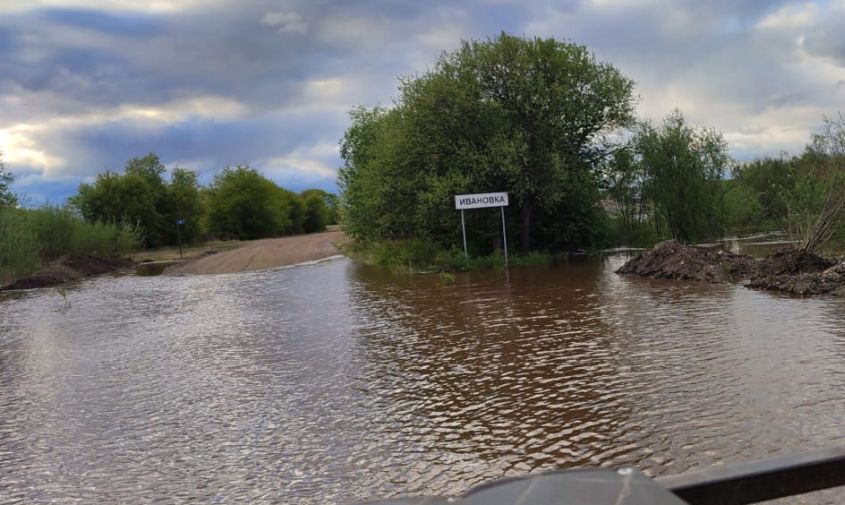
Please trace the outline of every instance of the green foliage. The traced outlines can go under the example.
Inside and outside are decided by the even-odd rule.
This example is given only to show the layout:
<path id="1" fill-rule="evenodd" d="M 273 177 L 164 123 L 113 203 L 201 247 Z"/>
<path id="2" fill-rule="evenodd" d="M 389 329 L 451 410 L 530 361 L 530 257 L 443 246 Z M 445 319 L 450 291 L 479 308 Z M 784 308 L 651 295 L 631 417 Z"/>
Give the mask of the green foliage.
<path id="1" fill-rule="evenodd" d="M 280 194 L 283 202 L 283 207 L 288 217 L 288 224 L 284 227 L 283 234 L 299 234 L 304 233 L 304 228 L 307 217 L 306 213 L 307 211 L 305 204 L 302 197 L 291 191 L 279 187 Z"/>
<path id="2" fill-rule="evenodd" d="M 764 207 L 759 198 L 752 188 L 741 183 L 742 182 L 735 178 L 724 182 L 723 213 L 723 224 L 725 229 L 735 231 L 758 231 L 767 226 L 771 229 L 776 228 L 776 222 L 765 214 Z"/>
<path id="3" fill-rule="evenodd" d="M 795 181 L 795 166 L 792 159 L 786 156 L 778 158 L 764 158 L 739 165 L 735 169 L 733 178 L 740 187 L 759 204 L 761 214 L 768 220 L 774 221 L 781 228 L 786 228 L 787 210 L 787 200 L 784 196 L 793 188 Z"/>
<path id="4" fill-rule="evenodd" d="M 617 217 L 607 216 L 602 221 L 601 226 L 597 229 L 601 234 L 601 238 L 596 244 L 602 247 L 613 247 L 620 246 L 646 248 L 651 247 L 662 240 L 664 237 L 659 236 L 653 222 L 649 219 L 639 220 L 627 223 Z"/>
<path id="5" fill-rule="evenodd" d="M 103 257 L 115 257 L 124 255 L 138 248 L 140 244 L 140 236 L 132 225 L 100 222 L 86 223 L 67 208 L 45 206 L 38 209 L 25 210 L 30 227 L 35 235 L 41 259 L 48 261 L 66 254 L 86 254 Z"/>
<path id="6" fill-rule="evenodd" d="M 11 185 L 14 181 L 14 177 L 12 173 L 7 170 L 2 158 L 2 151 L 0 151 L 0 208 L 5 207 L 15 207 L 18 203 L 18 199 L 11 189 Z"/>
<path id="7" fill-rule="evenodd" d="M 197 172 L 177 167 L 171 171 L 169 182 L 164 179 L 165 167 L 155 154 L 151 154 L 129 160 L 123 174 L 108 172 L 98 175 L 94 184 L 81 184 L 77 195 L 69 200 L 88 222 L 130 222 L 143 234 L 145 247 L 150 248 L 178 244 L 177 220 L 185 220 L 179 231 L 183 242 L 192 243 L 203 239 L 208 232 L 226 238 L 251 239 L 322 230 L 330 219 L 327 203 L 334 196 L 319 190 L 308 190 L 301 196 L 278 186 L 249 166 L 228 167 L 216 175 L 210 188 L 200 187 Z"/>
<path id="8" fill-rule="evenodd" d="M 328 215 L 324 200 L 324 192 L 317 190 L 308 190 L 301 196 L 278 186 L 247 165 L 238 165 L 234 167 L 228 167 L 218 174 L 206 195 L 207 202 L 209 230 L 213 233 L 225 238 L 253 239 L 324 230 Z"/>
<path id="9" fill-rule="evenodd" d="M 744 212 L 747 221 L 756 220 L 763 223 L 776 223 L 779 228 L 786 230 L 802 249 L 810 251 L 816 250 L 837 233 L 842 233 L 842 224 L 845 217 L 845 118 L 840 115 L 837 119 L 825 118 L 821 132 L 813 135 L 810 143 L 801 155 L 791 157 L 785 156 L 775 159 L 767 158 L 740 165 L 734 175 L 736 190 L 744 194 L 749 203 Z"/>
<path id="10" fill-rule="evenodd" d="M 160 217 L 156 210 L 156 197 L 147 181 L 139 175 L 130 175 L 122 176 L 110 171 L 97 176 L 95 184 L 81 184 L 77 195 L 71 198 L 70 202 L 77 207 L 86 220 L 90 222 L 116 222 L 125 220 L 134 224 L 142 231 L 146 245 L 150 247 L 161 244 L 159 233 Z"/>
<path id="11" fill-rule="evenodd" d="M 41 263 L 37 239 L 27 221 L 25 212 L 17 209 L 6 207 L 0 207 L 0 283 L 4 284 L 12 280 L 28 276 L 37 270 Z"/>
<path id="12" fill-rule="evenodd" d="M 247 165 L 238 165 L 234 167 L 228 167 L 216 175 L 209 191 L 208 204 L 210 231 L 224 238 L 253 239 L 281 235 L 292 223 L 287 213 L 286 198 L 275 184 Z"/>
<path id="13" fill-rule="evenodd" d="M 103 257 L 112 257 L 124 255 L 136 249 L 141 242 L 139 233 L 133 226 L 101 222 L 88 223 L 77 216 L 68 208 L 46 206 L 38 209 L 0 209 L 0 281 L 6 281 L 31 275 L 44 263 L 66 254 L 85 254 Z"/>
<path id="14" fill-rule="evenodd" d="M 305 190 L 301 195 L 305 208 L 305 219 L 303 225 L 304 233 L 310 233 L 324 231 L 331 220 L 331 210 L 328 205 L 331 195 L 319 189 Z"/>
<path id="15" fill-rule="evenodd" d="M 182 168 L 176 167 L 171 174 L 171 182 L 165 189 L 165 197 L 161 206 L 163 227 L 162 232 L 167 244 L 176 244 L 178 239 L 176 228 L 176 222 L 182 218 L 185 222 L 180 231 L 182 240 L 186 243 L 196 243 L 201 239 L 203 231 L 203 222 L 202 218 L 205 211 L 200 193 L 200 187 L 196 172 Z"/>
<path id="16" fill-rule="evenodd" d="M 359 241 L 347 246 L 345 253 L 364 262 L 386 267 L 394 271 L 413 272 L 453 272 L 496 269 L 504 269 L 506 265 L 504 256 L 501 250 L 495 251 L 491 254 L 465 257 L 462 249 L 455 247 L 448 249 L 441 248 L 431 242 L 419 239 L 372 241 L 364 243 Z M 526 255 L 513 255 L 509 259 L 510 266 L 526 266 L 547 265 L 554 260 L 555 256 L 547 252 L 534 251 Z"/>
<path id="17" fill-rule="evenodd" d="M 604 167 L 605 190 L 611 219 L 604 226 L 606 244 L 646 247 L 654 244 L 667 234 L 682 241 L 694 241 L 718 235 L 726 226 L 745 225 L 755 218 L 756 208 L 751 194 L 738 184 L 726 183 L 724 177 L 732 163 L 725 140 L 718 131 L 688 125 L 680 111 L 675 111 L 666 118 L 659 128 L 645 122 L 639 124 L 631 141 L 608 157 Z"/>
<path id="18" fill-rule="evenodd" d="M 667 225 L 672 237 L 685 242 L 690 242 L 717 235 L 722 232 L 722 180 L 731 163 L 726 142 L 721 134 L 713 130 L 693 127 L 687 124 L 682 114 L 676 111 L 667 117 L 658 129 L 647 123 L 641 124 L 634 142 L 644 175 L 643 196 L 649 199 L 654 205 L 655 218 L 663 220 Z"/>
<path id="19" fill-rule="evenodd" d="M 812 253 L 822 246 L 834 235 L 845 219 L 845 118 L 841 114 L 837 119 L 825 118 L 822 132 L 813 135 L 811 142 L 801 156 L 794 159 L 793 183 L 790 191 L 783 191 L 787 209 L 786 227 L 792 238 L 800 242 L 799 249 Z"/>
<path id="20" fill-rule="evenodd" d="M 125 221 L 136 225 L 143 233 L 146 247 L 156 247 L 176 243 L 175 219 L 173 213 L 191 209 L 197 213 L 198 193 L 191 190 L 192 183 L 196 187 L 196 174 L 184 169 L 175 169 L 173 182 L 168 186 L 162 177 L 165 171 L 164 166 L 155 154 L 151 153 L 143 157 L 133 158 L 126 163 L 125 173 L 106 172 L 98 175 L 94 184 L 80 184 L 78 194 L 69 200 L 89 222 L 118 222 Z M 184 216 L 187 220 L 193 216 Z M 195 236 L 197 232 L 189 230 Z"/>
<path id="21" fill-rule="evenodd" d="M 356 109 L 351 112 L 351 125 L 341 141 L 341 154 L 346 163 L 340 174 L 342 223 L 347 233 L 362 241 L 403 240 L 417 239 L 444 248 L 460 242 L 460 218 L 453 208 L 455 194 L 508 189 L 512 204 L 509 210 L 511 237 L 527 252 L 530 246 L 558 249 L 591 241 L 592 228 L 599 215 L 597 162 L 608 150 L 605 134 L 629 122 L 633 109 L 633 83 L 608 64 L 597 62 L 585 47 L 548 39 L 525 39 L 502 34 L 492 40 L 465 42 L 457 51 L 443 55 L 428 72 L 418 77 L 401 79 L 401 95 L 393 109 Z M 496 211 L 477 211 L 466 213 L 472 229 L 470 249 L 482 255 L 501 243 L 500 217 Z"/>
<path id="22" fill-rule="evenodd" d="M 646 216 L 646 210 L 644 206 L 643 191 L 646 176 L 642 166 L 636 157 L 636 151 L 631 145 L 615 151 L 608 161 L 606 179 L 608 197 L 615 202 L 618 208 L 618 219 L 620 229 L 626 232 L 645 220 Z"/>

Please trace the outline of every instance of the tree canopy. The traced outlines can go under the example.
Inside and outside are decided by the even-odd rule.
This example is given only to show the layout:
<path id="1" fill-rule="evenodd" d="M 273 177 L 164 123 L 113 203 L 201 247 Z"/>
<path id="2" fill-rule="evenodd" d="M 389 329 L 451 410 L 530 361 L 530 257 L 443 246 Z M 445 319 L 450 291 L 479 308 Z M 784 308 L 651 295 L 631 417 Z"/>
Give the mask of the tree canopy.
<path id="1" fill-rule="evenodd" d="M 238 165 L 234 167 L 228 167 L 216 175 L 207 196 L 209 229 L 211 233 L 223 237 L 243 239 L 252 239 L 324 230 L 327 222 L 328 210 L 323 198 L 312 199 L 307 192 L 301 195 L 280 187 L 248 165 Z"/>
<path id="2" fill-rule="evenodd" d="M 655 210 L 666 223 L 673 238 L 686 242 L 698 240 L 718 234 L 722 228 L 722 216 L 723 178 L 730 168 L 731 160 L 724 137 L 714 130 L 694 127 L 688 124 L 680 112 L 676 111 L 667 116 L 659 128 L 644 122 L 640 127 L 635 140 L 635 148 L 644 173 L 646 196 L 652 200 Z"/>
<path id="3" fill-rule="evenodd" d="M 187 229 L 188 239 L 197 238 L 198 230 L 196 223 L 201 212 L 196 174 L 186 169 L 174 168 L 170 183 L 166 183 L 163 176 L 167 170 L 155 154 L 151 154 L 131 159 L 126 163 L 124 174 L 108 171 L 98 175 L 93 184 L 81 184 L 76 195 L 69 200 L 88 221 L 117 222 L 124 221 L 137 226 L 142 232 L 146 247 L 157 247 L 176 243 L 176 219 L 185 219 L 190 225 Z"/>
<path id="4" fill-rule="evenodd" d="M 525 39 L 503 33 L 491 40 L 464 42 L 458 50 L 442 55 L 430 70 L 421 75 L 403 78 L 395 108 L 353 109 L 351 125 L 341 142 L 341 154 L 345 162 L 340 175 L 343 223 L 350 234 L 364 240 L 417 237 L 449 246 L 457 242 L 460 229 L 452 198 L 454 194 L 507 190 L 515 207 L 509 211 L 521 248 L 558 248 L 589 241 L 598 215 L 599 180 L 597 167 L 610 150 L 606 134 L 631 122 L 634 106 L 633 83 L 610 64 L 598 62 L 585 46 L 549 39 Z M 468 216 L 474 223 L 476 243 L 490 244 L 499 238 L 498 215 L 477 213 Z"/>

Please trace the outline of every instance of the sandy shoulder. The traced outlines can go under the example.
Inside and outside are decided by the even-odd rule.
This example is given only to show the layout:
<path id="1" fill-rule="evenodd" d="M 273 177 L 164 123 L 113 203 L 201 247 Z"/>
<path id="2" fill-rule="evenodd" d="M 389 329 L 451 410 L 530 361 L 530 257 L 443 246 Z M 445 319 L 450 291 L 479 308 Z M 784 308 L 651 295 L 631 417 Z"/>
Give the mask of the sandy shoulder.
<path id="1" fill-rule="evenodd" d="M 167 274 L 218 274 L 262 270 L 326 258 L 340 253 L 334 244 L 344 240 L 345 236 L 342 231 L 329 231 L 320 233 L 251 241 L 238 248 L 191 260 L 167 269 Z"/>

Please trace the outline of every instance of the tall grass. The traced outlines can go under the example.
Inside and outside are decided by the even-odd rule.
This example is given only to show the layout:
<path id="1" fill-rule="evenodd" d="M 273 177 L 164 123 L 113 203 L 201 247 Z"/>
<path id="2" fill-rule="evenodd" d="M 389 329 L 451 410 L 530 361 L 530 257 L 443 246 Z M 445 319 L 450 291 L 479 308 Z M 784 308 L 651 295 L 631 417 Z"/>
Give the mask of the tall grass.
<path id="1" fill-rule="evenodd" d="M 13 209 L 0 208 L 0 284 L 4 284 L 9 281 L 27 276 L 37 270 L 41 263 L 36 237 L 23 218 L 23 212 Z"/>
<path id="2" fill-rule="evenodd" d="M 345 253 L 363 262 L 383 266 L 395 271 L 420 272 L 452 272 L 503 269 L 507 265 L 502 251 L 498 250 L 489 255 L 465 257 L 462 249 L 455 247 L 451 249 L 440 249 L 434 242 L 418 239 L 370 242 L 353 242 L 344 246 Z M 509 259 L 510 266 L 533 266 L 549 264 L 558 258 L 547 252 L 532 252 L 527 255 L 513 254 Z"/>
<path id="3" fill-rule="evenodd" d="M 38 209 L 22 209 L 0 208 L 0 281 L 6 282 L 31 275 L 44 263 L 66 254 L 85 254 L 103 257 L 115 257 L 124 255 L 138 248 L 140 244 L 140 235 L 136 227 L 115 223 L 88 223 L 76 216 L 68 209 L 50 206 L 46 206 Z"/>

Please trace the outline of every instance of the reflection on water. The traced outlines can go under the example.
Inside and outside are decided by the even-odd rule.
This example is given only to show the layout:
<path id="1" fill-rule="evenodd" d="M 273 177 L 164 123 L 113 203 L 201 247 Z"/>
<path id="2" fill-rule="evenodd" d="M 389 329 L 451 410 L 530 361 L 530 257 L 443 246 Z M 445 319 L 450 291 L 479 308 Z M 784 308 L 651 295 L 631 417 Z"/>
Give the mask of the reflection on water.
<path id="1" fill-rule="evenodd" d="M 699 244 L 698 246 L 722 250 L 736 254 L 744 254 L 752 256 L 756 258 L 763 258 L 774 253 L 783 248 L 789 246 L 794 246 L 796 242 L 789 239 L 786 233 L 780 232 L 768 232 L 755 235 L 740 237 L 727 237 L 712 243 Z"/>
<path id="2" fill-rule="evenodd" d="M 404 494 L 456 494 L 475 484 L 507 475 L 575 466 L 633 464 L 653 475 L 827 446 L 845 441 L 845 303 L 834 298 L 798 299 L 747 290 L 739 286 L 627 279 L 611 273 L 625 258 L 619 255 L 551 267 L 459 275 L 455 284 L 441 285 L 436 276 L 394 274 L 342 260 L 296 269 L 236 275 L 164 278 L 102 278 L 86 282 L 69 291 L 70 308 L 54 290 L 41 290 L 0 300 L 0 503 L 213 502 L 319 504 Z M 828 495 L 810 501 L 827 504 Z"/>

